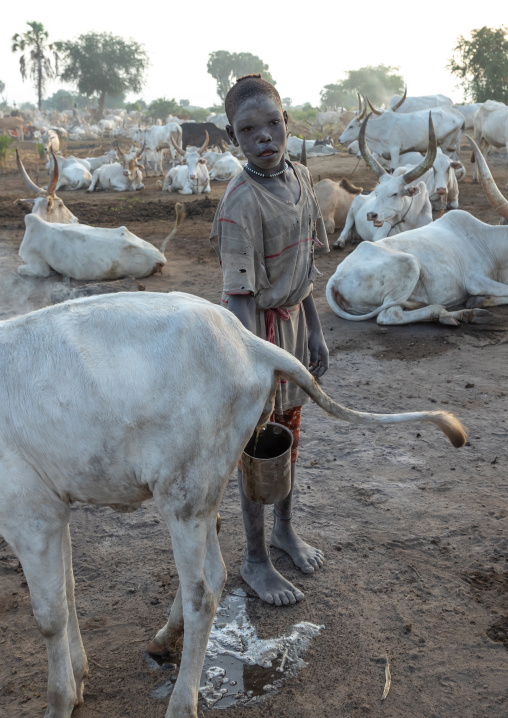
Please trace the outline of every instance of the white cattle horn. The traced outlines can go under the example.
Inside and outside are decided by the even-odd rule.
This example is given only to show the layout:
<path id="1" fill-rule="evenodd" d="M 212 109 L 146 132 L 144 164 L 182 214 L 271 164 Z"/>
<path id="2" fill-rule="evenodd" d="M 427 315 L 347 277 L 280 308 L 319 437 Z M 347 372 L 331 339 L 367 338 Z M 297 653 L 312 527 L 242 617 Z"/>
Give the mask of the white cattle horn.
<path id="1" fill-rule="evenodd" d="M 366 98 L 363 98 L 364 104 L 362 109 L 362 101 L 360 95 L 358 95 L 360 104 L 359 114 L 357 118 L 359 121 L 364 119 L 367 109 L 367 105 L 365 99 Z"/>
<path id="2" fill-rule="evenodd" d="M 57 158 L 53 150 L 51 150 L 51 154 L 53 158 L 54 166 L 53 176 L 50 184 L 48 188 L 47 195 L 53 197 L 55 196 L 56 187 L 58 182 L 59 174 L 59 170 Z"/>
<path id="3" fill-rule="evenodd" d="M 433 166 L 437 152 L 437 141 L 434 124 L 432 118 L 432 113 L 429 111 L 429 143 L 426 154 L 422 162 L 417 166 L 402 176 L 406 184 L 413 182 Z"/>
<path id="4" fill-rule="evenodd" d="M 366 98 L 367 100 L 367 102 L 370 108 L 374 114 L 379 115 L 384 114 L 375 108 L 374 107 L 368 98 Z"/>
<path id="5" fill-rule="evenodd" d="M 26 171 L 20 158 L 19 153 L 16 147 L 16 160 L 18 169 L 23 180 L 26 185 L 29 189 L 37 194 L 45 191 L 40 188 L 31 180 Z"/>
<path id="6" fill-rule="evenodd" d="M 120 158 L 123 159 L 124 159 L 125 155 L 123 151 L 122 151 L 120 147 L 119 142 L 117 142 L 116 145 L 115 145 L 120 155 Z"/>
<path id="7" fill-rule="evenodd" d="M 508 219 L 508 200 L 502 194 L 497 186 L 485 160 L 477 145 L 471 137 L 465 134 L 466 138 L 473 150 L 475 157 L 479 174 L 485 193 L 490 204 L 503 218 Z"/>
<path id="8" fill-rule="evenodd" d="M 369 114 L 365 119 L 362 124 L 359 135 L 359 146 L 362 157 L 367 164 L 375 173 L 379 178 L 387 173 L 380 163 L 374 158 L 368 146 L 366 139 L 366 129 L 368 121 L 372 114 Z"/>
<path id="9" fill-rule="evenodd" d="M 401 99 L 392 109 L 393 113 L 394 112 L 399 109 L 406 99 L 407 93 L 407 86 L 405 86 L 404 94 L 403 95 Z"/>
<path id="10" fill-rule="evenodd" d="M 201 156 L 207 148 L 208 146 L 209 140 L 209 136 L 207 131 L 205 129 L 205 141 L 201 148 L 198 150 L 198 154 Z"/>
<path id="11" fill-rule="evenodd" d="M 181 156 L 185 157 L 185 151 L 183 151 L 181 147 L 180 147 L 176 144 L 172 135 L 170 135 L 170 138 L 174 148 Z"/>

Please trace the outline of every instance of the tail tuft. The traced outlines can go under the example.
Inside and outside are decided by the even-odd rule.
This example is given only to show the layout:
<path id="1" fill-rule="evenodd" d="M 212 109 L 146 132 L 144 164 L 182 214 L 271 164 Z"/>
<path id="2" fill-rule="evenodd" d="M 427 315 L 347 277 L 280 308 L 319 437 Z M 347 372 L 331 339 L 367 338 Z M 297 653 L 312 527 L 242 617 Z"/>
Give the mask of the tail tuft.
<path id="1" fill-rule="evenodd" d="M 459 420 L 452 414 L 448 412 L 438 411 L 433 412 L 429 412 L 429 420 L 437 425 L 446 435 L 455 448 L 459 448 L 465 445 L 467 437 L 465 429 Z"/>

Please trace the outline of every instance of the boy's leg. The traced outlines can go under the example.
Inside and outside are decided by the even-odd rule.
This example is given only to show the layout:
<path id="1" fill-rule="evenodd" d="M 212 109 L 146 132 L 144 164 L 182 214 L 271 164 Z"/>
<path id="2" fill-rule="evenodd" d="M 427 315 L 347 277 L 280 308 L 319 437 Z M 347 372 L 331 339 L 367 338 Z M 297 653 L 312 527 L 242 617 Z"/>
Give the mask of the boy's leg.
<path id="1" fill-rule="evenodd" d="M 290 556 L 297 567 L 301 569 L 303 573 L 311 573 L 324 564 L 324 555 L 320 549 L 313 547 L 302 540 L 296 533 L 292 525 L 292 506 L 296 464 L 292 462 L 291 469 L 291 490 L 288 496 L 284 500 L 274 505 L 274 520 L 271 538 L 271 544 L 276 547 L 284 551 Z"/>
<path id="2" fill-rule="evenodd" d="M 292 525 L 292 507 L 296 465 L 298 450 L 302 407 L 298 406 L 285 412 L 281 415 L 275 415 L 273 420 L 289 428 L 293 435 L 293 443 L 291 455 L 291 490 L 287 497 L 274 505 L 274 521 L 271 538 L 272 545 L 288 553 L 297 567 L 305 573 L 311 573 L 324 564 L 324 556 L 321 550 L 311 546 L 298 537 Z"/>
<path id="3" fill-rule="evenodd" d="M 302 599 L 304 594 L 286 579 L 276 570 L 271 562 L 266 545 L 264 530 L 264 505 L 250 501 L 243 491 L 242 478 L 242 472 L 238 469 L 238 484 L 240 496 L 247 543 L 247 551 L 243 563 L 241 571 L 242 578 L 258 595 L 263 600 L 276 606 L 293 604 Z"/>

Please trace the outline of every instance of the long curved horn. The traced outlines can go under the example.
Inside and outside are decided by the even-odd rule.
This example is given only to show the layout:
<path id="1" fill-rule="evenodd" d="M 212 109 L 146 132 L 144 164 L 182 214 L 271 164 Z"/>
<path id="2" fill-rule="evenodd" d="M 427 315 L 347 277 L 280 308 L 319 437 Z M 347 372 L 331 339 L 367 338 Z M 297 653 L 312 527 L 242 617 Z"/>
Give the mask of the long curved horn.
<path id="1" fill-rule="evenodd" d="M 406 184 L 413 182 L 433 166 L 437 152 L 437 140 L 431 111 L 429 113 L 429 143 L 426 154 L 422 162 L 417 166 L 402 176 Z"/>
<path id="2" fill-rule="evenodd" d="M 501 193 L 494 180 L 483 155 L 474 141 L 471 137 L 465 134 L 465 136 L 473 150 L 477 165 L 478 171 L 485 193 L 490 204 L 503 218 L 508 219 L 508 201 Z"/>
<path id="3" fill-rule="evenodd" d="M 367 164 L 375 173 L 379 178 L 386 174 L 386 170 L 382 166 L 373 156 L 367 144 L 366 137 L 366 129 L 368 121 L 372 115 L 370 113 L 364 120 L 360 129 L 359 138 L 359 146 L 362 157 Z"/>
<path id="4" fill-rule="evenodd" d="M 143 153 L 145 149 L 145 143 L 144 141 L 141 150 L 137 153 L 133 159 L 136 160 L 140 158 Z"/>
<path id="5" fill-rule="evenodd" d="M 59 177 L 59 170 L 58 163 L 57 159 L 53 150 L 51 150 L 51 154 L 53 158 L 54 168 L 53 177 L 50 184 L 48 188 L 47 195 L 54 197 Z"/>
<path id="6" fill-rule="evenodd" d="M 185 151 L 183 151 L 181 147 L 180 147 L 176 144 L 172 135 L 170 135 L 170 138 L 174 148 L 181 156 L 185 157 Z"/>
<path id="7" fill-rule="evenodd" d="M 16 160 L 18 169 L 23 180 L 26 185 L 29 189 L 37 194 L 45 191 L 40 188 L 31 180 L 26 171 L 20 158 L 19 153 L 16 147 Z"/>
<path id="8" fill-rule="evenodd" d="M 360 121 L 364 119 L 366 115 L 367 109 L 367 104 L 364 96 L 363 99 L 363 108 L 360 114 L 357 118 Z"/>
<path id="9" fill-rule="evenodd" d="M 302 147 L 300 158 L 300 162 L 303 166 L 307 167 L 307 158 L 306 141 L 304 137 Z"/>
<path id="10" fill-rule="evenodd" d="M 405 101 L 407 96 L 407 85 L 405 85 L 405 88 L 404 93 L 401 99 L 392 109 L 393 112 L 397 111 Z"/>
<path id="11" fill-rule="evenodd" d="M 207 148 L 208 146 L 209 140 L 209 136 L 207 131 L 205 129 L 205 141 L 201 148 L 198 150 L 198 154 L 201 156 Z"/>
<path id="12" fill-rule="evenodd" d="M 359 103 L 359 107 L 357 115 L 357 117 L 360 117 L 362 113 L 362 100 L 361 96 L 359 92 L 357 92 L 358 99 Z"/>
<path id="13" fill-rule="evenodd" d="M 374 108 L 372 104 L 368 98 L 366 98 L 367 100 L 367 102 L 371 110 L 374 114 L 379 115 L 383 114 L 383 113 Z"/>
<path id="14" fill-rule="evenodd" d="M 118 141 L 115 145 L 119 153 L 120 157 L 123 160 L 125 158 L 125 154 L 124 153 L 121 149 Z"/>

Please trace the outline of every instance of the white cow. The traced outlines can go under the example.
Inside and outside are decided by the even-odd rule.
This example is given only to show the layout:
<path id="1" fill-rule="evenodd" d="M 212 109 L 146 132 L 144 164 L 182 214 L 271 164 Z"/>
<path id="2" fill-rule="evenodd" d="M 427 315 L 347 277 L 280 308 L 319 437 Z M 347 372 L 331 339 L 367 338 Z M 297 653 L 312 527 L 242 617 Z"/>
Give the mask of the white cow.
<path id="1" fill-rule="evenodd" d="M 405 114 L 422 110 L 428 110 L 437 107 L 453 107 L 453 101 L 449 98 L 441 94 L 407 97 L 407 87 L 403 96 L 393 95 L 389 103 L 388 108 L 401 114 Z"/>
<path id="2" fill-rule="evenodd" d="M 370 124 L 367 138 L 371 150 L 390 157 L 390 168 L 395 169 L 399 164 L 399 157 L 401 153 L 411 151 L 425 152 L 428 145 L 428 111 L 423 110 L 406 115 L 387 110 L 377 115 Z M 436 131 L 437 141 L 444 151 L 453 155 L 455 159 L 464 123 L 464 119 L 461 114 L 452 108 L 444 107 L 438 107 L 431 111 Z M 367 102 L 362 111 L 349 123 L 339 139 L 342 144 L 351 142 L 358 138 L 362 122 L 366 114 Z"/>
<path id="3" fill-rule="evenodd" d="M 146 150 L 150 151 L 155 154 L 156 158 L 154 174 L 156 170 L 159 174 L 163 174 L 163 151 L 169 148 L 172 159 L 176 157 L 172 148 L 172 139 L 181 149 L 182 141 L 182 130 L 179 124 L 174 122 L 170 122 L 161 126 L 155 125 L 147 129 L 138 128 L 133 135 L 133 141 L 143 144 Z"/>
<path id="4" fill-rule="evenodd" d="M 432 221 L 432 209 L 427 188 L 423 181 L 413 183 L 431 168 L 436 156 L 436 137 L 431 115 L 428 115 L 428 129 L 429 141 L 427 153 L 418 166 L 404 169 L 403 173 L 391 175 L 374 159 L 365 138 L 369 116 L 364 121 L 360 129 L 359 144 L 363 159 L 378 176 L 379 184 L 369 196 L 359 195 L 352 202 L 343 230 L 334 244 L 334 248 L 343 248 L 354 225 L 358 234 L 363 240 L 377 241 L 392 234 L 397 234 L 406 230 L 426 225 Z"/>
<path id="5" fill-rule="evenodd" d="M 456 172 L 464 168 L 461 162 L 453 160 L 442 152 L 441 148 L 438 148 L 432 168 L 427 171 L 421 178 L 426 185 L 433 210 L 438 211 L 445 209 L 457 209 L 459 205 L 458 200 L 459 192 Z M 392 175 L 396 176 L 402 175 L 411 169 L 413 165 L 406 165 L 406 167 L 398 167 Z M 421 163 L 421 154 L 418 159 Z"/>
<path id="6" fill-rule="evenodd" d="M 116 127 L 115 122 L 111 120 L 102 119 L 97 123 L 101 136 L 104 138 L 109 138 L 113 137 Z"/>
<path id="7" fill-rule="evenodd" d="M 73 156 L 65 157 L 61 154 L 55 155 L 53 152 L 49 157 L 46 166 L 47 170 L 53 172 L 54 170 L 54 160 L 55 156 L 58 164 L 58 170 L 59 178 L 56 190 L 64 189 L 69 190 L 87 189 L 90 185 L 92 181 L 92 175 L 89 170 L 87 161 Z"/>
<path id="8" fill-rule="evenodd" d="M 492 316 L 484 307 L 508 304 L 508 226 L 488 226 L 462 210 L 456 210 L 428 225 L 376 243 L 363 242 L 341 263 L 327 285 L 326 294 L 329 305 L 338 316 L 353 321 L 361 321 L 377 317 L 377 324 L 404 324 L 423 321 L 437 321 L 444 324 L 457 325 L 461 322 L 484 323 Z M 472 140 L 468 138 L 474 150 L 482 182 L 489 202 L 508 221 L 508 202 L 497 188 L 481 153 Z M 446 309 L 465 303 L 466 309 L 455 311 Z"/>
<path id="9" fill-rule="evenodd" d="M 209 119 L 207 118 L 206 122 L 210 122 L 220 129 L 225 129 L 229 122 L 228 118 L 226 113 L 221 113 L 215 115 Z"/>
<path id="10" fill-rule="evenodd" d="M 502 103 L 489 100 L 483 104 L 476 113 L 474 117 L 474 138 L 479 147 L 482 152 L 487 151 L 491 147 L 499 148 L 500 147 L 505 148 L 508 155 L 508 107 Z M 473 182 L 478 182 L 478 167 L 475 167 Z"/>
<path id="11" fill-rule="evenodd" d="M 335 231 L 336 227 L 343 227 L 346 221 L 348 212 L 355 197 L 362 192 L 363 188 L 352 185 L 346 178 L 342 178 L 339 182 L 335 182 L 329 179 L 322 180 L 315 185 L 315 191 L 327 234 L 331 234 Z"/>
<path id="12" fill-rule="evenodd" d="M 21 202 L 34 205 L 31 212 L 47 222 L 51 222 L 67 224 L 79 222 L 78 218 L 72 214 L 61 199 L 55 195 L 58 179 L 58 164 L 55 160 L 54 165 L 53 177 L 47 190 L 39 187 L 32 181 L 28 175 L 16 149 L 16 157 L 18 169 L 23 180 L 26 185 L 31 191 L 35 193 L 36 197 L 28 199 L 20 199 Z"/>
<path id="13" fill-rule="evenodd" d="M 76 611 L 69 525 L 72 503 L 79 502 L 122 509 L 153 499 L 169 530 L 180 584 L 168 621 L 151 642 L 149 650 L 170 651 L 183 636 L 183 651 L 179 673 L 165 718 L 197 718 L 198 692 L 209 634 L 227 576 L 217 536 L 217 513 L 221 498 L 243 449 L 257 426 L 264 423 L 272 413 L 277 382 L 283 377 L 295 382 L 334 418 L 360 424 L 382 424 L 421 421 L 435 423 L 457 448 L 464 445 L 467 435 L 454 415 L 441 411 L 400 414 L 373 414 L 346 409 L 328 397 L 297 358 L 254 335 L 229 311 L 189 294 L 144 292 L 96 296 L 66 302 L 1 323 L 2 358 L 9 370 L 0 390 L 0 531 L 21 561 L 29 589 L 35 618 L 48 652 L 48 717 L 69 718 L 75 706 L 84 703 L 84 684 L 88 668 Z M 199 417 L 199 442 L 188 440 Z"/>
<path id="14" fill-rule="evenodd" d="M 202 147 L 197 150 L 191 151 L 188 150 L 184 151 L 174 143 L 175 150 L 183 157 L 185 164 L 180 166 L 171 168 L 168 172 L 163 182 L 157 182 L 158 186 L 161 187 L 162 191 L 175 192 L 185 195 L 207 193 L 211 192 L 209 173 L 206 164 L 206 159 L 202 156 L 208 145 L 209 138 L 207 130 L 205 132 L 205 141 Z"/>
<path id="15" fill-rule="evenodd" d="M 298 137 L 292 136 L 288 136 L 286 145 L 288 153 L 291 159 L 299 160 L 301 155 L 304 140 Z M 315 140 L 305 140 L 306 149 L 308 153 L 312 149 L 315 144 Z"/>
<path id="16" fill-rule="evenodd" d="M 483 103 L 474 103 L 470 104 L 453 104 L 453 108 L 460 112 L 464 118 L 465 122 L 464 131 L 468 132 L 474 130 L 474 117 L 477 111 L 482 107 Z"/>
<path id="17" fill-rule="evenodd" d="M 209 180 L 228 181 L 242 171 L 243 167 L 239 160 L 228 151 L 224 152 L 215 152 L 207 150 L 203 153 L 209 172 Z M 189 152 L 189 147 L 186 151 Z"/>
<path id="18" fill-rule="evenodd" d="M 111 164 L 118 160 L 118 156 L 117 152 L 113 149 L 112 149 L 100 156 L 96 157 L 88 157 L 81 161 L 87 162 L 89 171 L 93 173 L 97 169 L 102 166 L 106 164 Z"/>
<path id="19" fill-rule="evenodd" d="M 44 147 L 44 149 L 47 155 L 50 156 L 51 152 L 58 153 L 60 149 L 60 138 L 58 133 L 53 129 L 49 129 L 43 133 L 40 138 Z"/>
<path id="20" fill-rule="evenodd" d="M 98 188 L 106 190 L 123 191 L 134 191 L 144 189 L 142 172 L 143 166 L 138 160 L 143 150 L 142 148 L 132 159 L 127 159 L 118 145 L 118 150 L 123 160 L 123 165 L 117 162 L 103 165 L 94 171 L 91 184 L 88 191 L 91 192 Z"/>

